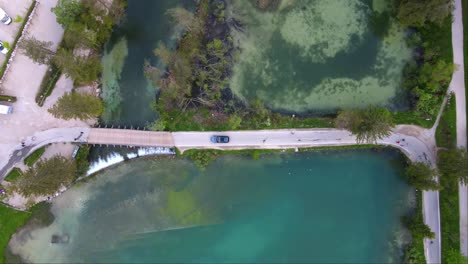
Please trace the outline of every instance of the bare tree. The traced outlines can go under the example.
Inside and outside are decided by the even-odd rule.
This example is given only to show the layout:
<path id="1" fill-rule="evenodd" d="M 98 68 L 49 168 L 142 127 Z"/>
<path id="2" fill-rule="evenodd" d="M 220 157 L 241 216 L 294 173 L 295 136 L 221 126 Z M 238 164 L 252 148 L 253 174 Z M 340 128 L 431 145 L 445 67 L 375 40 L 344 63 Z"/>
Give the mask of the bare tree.
<path id="1" fill-rule="evenodd" d="M 163 42 L 159 42 L 158 46 L 153 52 L 155 56 L 159 57 L 162 62 L 165 66 L 169 66 L 170 65 L 173 58 L 173 52 L 168 49 Z"/>
<path id="2" fill-rule="evenodd" d="M 176 7 L 168 10 L 167 13 L 173 18 L 176 23 L 185 29 L 192 32 L 197 33 L 201 32 L 202 28 L 201 24 L 198 18 L 195 17 L 194 14 L 182 7 Z"/>

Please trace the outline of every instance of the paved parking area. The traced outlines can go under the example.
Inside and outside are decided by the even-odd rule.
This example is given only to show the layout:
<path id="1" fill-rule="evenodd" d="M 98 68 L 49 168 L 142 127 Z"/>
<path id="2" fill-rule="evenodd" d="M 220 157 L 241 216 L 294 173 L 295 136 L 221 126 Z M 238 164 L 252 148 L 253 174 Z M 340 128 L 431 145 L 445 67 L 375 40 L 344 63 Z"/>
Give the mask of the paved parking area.
<path id="1" fill-rule="evenodd" d="M 47 65 L 41 65 L 37 64 L 21 53 L 17 53 L 12 62 L 9 71 L 7 72 L 3 81 L 0 85 L 0 89 L 3 94 L 11 95 L 17 97 L 17 102 L 13 103 L 2 102 L 2 104 L 8 105 L 12 105 L 14 109 L 12 114 L 6 115 L 0 115 L 0 169 L 9 161 L 10 157 L 14 150 L 22 149 L 21 142 L 36 132 L 58 127 L 87 127 L 88 123 L 78 120 L 63 120 L 55 118 L 47 111 L 56 100 L 66 92 L 71 90 L 73 86 L 73 81 L 62 76 L 59 80 L 52 94 L 43 107 L 39 107 L 35 101 L 35 97 L 43 77 L 47 69 Z M 56 48 L 63 35 L 63 28 L 56 22 L 55 15 L 49 10 L 56 5 L 57 0 L 41 0 L 36 9 L 27 33 L 32 35 L 38 39 L 53 42 L 52 48 Z M 14 3 L 22 1 L 31 3 L 33 0 L 0 0 L 0 5 L 7 2 Z M 0 25 L 0 32 L 2 28 L 9 26 Z"/>
<path id="2" fill-rule="evenodd" d="M 27 17 L 25 17 L 28 9 L 34 0 L 0 0 L 0 7 L 14 20 L 17 16 L 21 16 L 23 19 L 19 22 L 13 22 L 8 25 L 6 25 L 0 22 L 0 42 L 8 42 L 11 46 L 23 21 Z M 6 58 L 4 54 L 0 54 L 0 65 L 2 65 Z"/>

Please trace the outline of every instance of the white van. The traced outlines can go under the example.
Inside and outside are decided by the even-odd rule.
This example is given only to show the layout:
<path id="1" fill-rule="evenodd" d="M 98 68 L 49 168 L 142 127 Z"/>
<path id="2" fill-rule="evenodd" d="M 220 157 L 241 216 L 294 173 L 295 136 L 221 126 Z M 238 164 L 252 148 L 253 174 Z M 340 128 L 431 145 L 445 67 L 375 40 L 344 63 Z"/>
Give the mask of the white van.
<path id="1" fill-rule="evenodd" d="M 0 105 L 0 114 L 11 114 L 13 112 L 13 108 L 12 106 Z"/>
<path id="2" fill-rule="evenodd" d="M 4 10 L 0 8 L 0 21 L 5 24 L 8 25 L 12 22 L 12 21 L 11 17 L 7 15 L 7 14 Z"/>

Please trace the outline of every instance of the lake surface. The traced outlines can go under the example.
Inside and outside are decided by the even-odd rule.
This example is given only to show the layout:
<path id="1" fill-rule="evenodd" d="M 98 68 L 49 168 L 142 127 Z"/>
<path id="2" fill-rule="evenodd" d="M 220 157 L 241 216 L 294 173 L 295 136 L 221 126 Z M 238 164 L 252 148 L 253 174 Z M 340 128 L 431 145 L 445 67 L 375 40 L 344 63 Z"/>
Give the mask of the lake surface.
<path id="1" fill-rule="evenodd" d="M 192 162 L 184 159 L 135 160 L 107 170 L 88 182 L 74 187 L 53 201 L 51 210 L 56 220 L 48 227 L 27 230 L 12 238 L 13 251 L 29 261 L 37 263 L 64 262 L 246 262 L 346 262 L 364 263 L 396 261 L 397 249 L 405 239 L 399 223 L 399 217 L 407 211 L 411 202 L 411 190 L 400 177 L 403 168 L 400 154 L 395 151 L 363 151 L 283 153 L 262 155 L 258 161 L 249 157 L 223 156 L 202 171 L 194 166 Z M 53 234 L 70 236 L 69 244 L 50 244 Z"/>
<path id="2" fill-rule="evenodd" d="M 370 104 L 402 109 L 407 106 L 405 93 L 401 87 L 401 78 L 403 67 L 411 59 L 411 52 L 405 44 L 405 33 L 396 20 L 388 15 L 390 11 L 388 5 L 393 1 L 379 0 L 283 0 L 276 11 L 266 12 L 257 10 L 250 0 L 238 0 L 233 2 L 230 14 L 244 25 L 244 31 L 234 31 L 234 42 L 240 49 L 238 61 L 234 67 L 233 75 L 230 86 L 236 95 L 248 101 L 258 98 L 271 108 L 289 112 L 298 112 L 327 113 L 342 109 L 366 106 Z"/>

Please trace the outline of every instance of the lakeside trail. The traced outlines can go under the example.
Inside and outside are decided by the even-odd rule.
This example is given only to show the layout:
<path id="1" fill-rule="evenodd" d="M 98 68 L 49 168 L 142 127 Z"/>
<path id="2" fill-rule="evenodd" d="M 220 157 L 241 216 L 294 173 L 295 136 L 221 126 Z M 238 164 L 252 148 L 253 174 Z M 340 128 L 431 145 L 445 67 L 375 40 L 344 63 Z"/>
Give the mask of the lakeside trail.
<path id="1" fill-rule="evenodd" d="M 462 5 L 461 0 L 454 0 L 454 7 L 452 29 L 453 62 L 457 65 L 455 70 L 449 87 L 449 91 L 454 93 L 456 98 L 456 118 L 457 140 L 457 148 L 467 149 L 466 104 L 464 70 L 464 52 L 463 48 L 464 44 L 463 35 Z M 468 186 L 460 182 L 459 187 L 460 226 L 460 248 L 461 252 L 464 256 L 468 256 Z"/>

